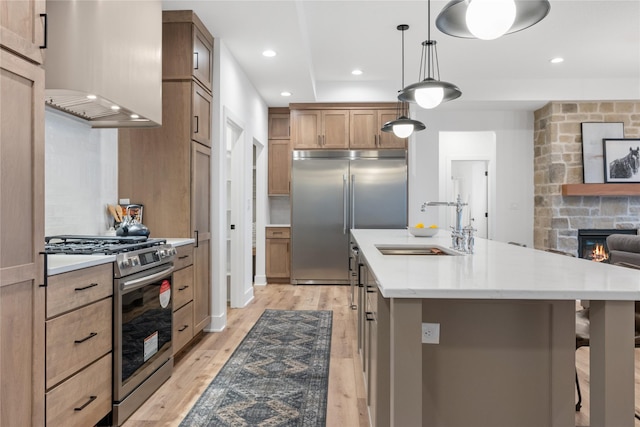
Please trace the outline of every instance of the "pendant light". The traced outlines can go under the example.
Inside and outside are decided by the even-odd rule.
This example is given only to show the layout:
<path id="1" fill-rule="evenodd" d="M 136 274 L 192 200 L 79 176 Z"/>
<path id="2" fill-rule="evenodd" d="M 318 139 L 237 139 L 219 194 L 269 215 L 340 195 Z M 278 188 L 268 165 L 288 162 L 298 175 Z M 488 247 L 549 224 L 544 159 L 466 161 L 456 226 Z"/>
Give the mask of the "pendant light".
<path id="1" fill-rule="evenodd" d="M 420 131 L 426 128 L 422 122 L 408 118 L 408 107 L 406 103 L 399 100 L 397 107 L 397 119 L 388 122 L 384 124 L 381 130 L 385 132 L 393 132 L 398 138 L 407 138 L 415 131 Z M 404 87 L 404 33 L 409 27 L 410 25 L 402 24 L 397 26 L 397 30 L 402 31 L 402 75 L 401 79 L 402 83 L 402 87 Z"/>
<path id="2" fill-rule="evenodd" d="M 507 34 L 523 30 L 534 25 L 546 17 L 550 9 L 550 2 L 546 0 L 451 0 L 442 10 L 436 20 L 436 27 L 444 33 L 452 36 L 464 38 L 476 38 L 486 40 L 492 40 Z"/>
<path id="3" fill-rule="evenodd" d="M 398 98 L 403 101 L 417 103 L 420 107 L 428 109 L 437 107 L 440 103 L 452 100 L 461 96 L 461 92 L 459 88 L 453 84 L 440 80 L 440 76 L 436 44 L 436 40 L 431 40 L 430 33 L 431 23 L 430 0 L 428 2 L 428 39 L 422 43 L 422 53 L 420 65 L 419 77 L 420 81 L 404 88 L 401 92 Z"/>

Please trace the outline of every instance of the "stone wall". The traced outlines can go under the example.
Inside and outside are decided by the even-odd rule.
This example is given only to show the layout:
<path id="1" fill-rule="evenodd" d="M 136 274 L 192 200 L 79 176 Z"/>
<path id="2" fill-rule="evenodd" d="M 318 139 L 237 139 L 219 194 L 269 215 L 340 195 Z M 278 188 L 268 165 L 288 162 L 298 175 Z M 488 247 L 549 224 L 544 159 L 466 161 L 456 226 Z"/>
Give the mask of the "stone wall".
<path id="1" fill-rule="evenodd" d="M 535 112 L 534 137 L 534 183 L 535 187 L 534 222 L 534 247 L 540 249 L 551 248 L 577 254 L 577 230 L 584 228 L 630 229 L 640 227 L 640 197 L 576 196 L 562 196 L 562 184 L 583 183 L 581 122 L 624 122 L 624 138 L 640 138 L 640 101 L 606 102 L 551 102 Z"/>

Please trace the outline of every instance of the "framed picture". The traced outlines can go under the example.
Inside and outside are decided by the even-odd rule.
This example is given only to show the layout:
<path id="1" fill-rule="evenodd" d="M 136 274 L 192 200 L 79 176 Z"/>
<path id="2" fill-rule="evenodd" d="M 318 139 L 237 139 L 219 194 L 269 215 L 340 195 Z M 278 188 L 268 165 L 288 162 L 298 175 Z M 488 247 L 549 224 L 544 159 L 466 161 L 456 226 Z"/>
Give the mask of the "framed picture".
<path id="1" fill-rule="evenodd" d="M 603 162 L 603 139 L 607 138 L 618 139 L 624 138 L 624 124 L 621 122 L 613 122 L 607 123 L 597 122 L 586 122 L 581 123 L 582 133 L 583 173 L 583 183 L 604 183 Z"/>
<path id="2" fill-rule="evenodd" d="M 604 163 L 604 172 L 605 182 L 610 183 L 640 183 L 640 178 L 639 168 L 640 166 L 640 139 L 609 139 L 605 138 L 603 141 Z"/>

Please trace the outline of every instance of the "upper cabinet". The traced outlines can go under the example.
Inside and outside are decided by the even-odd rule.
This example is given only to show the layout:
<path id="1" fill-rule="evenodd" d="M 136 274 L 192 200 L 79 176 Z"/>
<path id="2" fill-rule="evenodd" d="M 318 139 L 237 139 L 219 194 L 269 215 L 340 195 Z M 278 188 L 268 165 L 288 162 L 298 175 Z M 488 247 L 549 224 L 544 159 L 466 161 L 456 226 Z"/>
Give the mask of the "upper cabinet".
<path id="1" fill-rule="evenodd" d="M 290 125 L 290 114 L 288 108 L 269 108 L 269 124 L 268 133 L 269 137 L 268 156 L 268 196 L 283 195 L 288 195 L 290 191 L 291 165 Z"/>
<path id="2" fill-rule="evenodd" d="M 396 111 L 393 104 L 291 104 L 292 138 L 292 145 L 294 149 L 406 149 L 407 138 L 398 138 L 393 133 L 381 131 L 382 126 L 387 122 L 396 118 Z"/>
<path id="3" fill-rule="evenodd" d="M 193 77 L 205 88 L 212 93 L 213 47 L 213 39 L 202 22 L 193 11 L 172 11 L 163 15 L 163 80 L 182 80 Z"/>
<path id="4" fill-rule="evenodd" d="M 292 110 L 291 114 L 292 126 L 292 136 L 294 149 L 344 149 L 349 148 L 349 110 Z"/>
<path id="5" fill-rule="evenodd" d="M 40 64 L 44 63 L 45 33 L 46 20 L 45 11 L 45 0 L 24 0 L 20 1 L 8 0 L 2 0 L 0 3 L 0 46 L 9 50 L 35 63 Z"/>

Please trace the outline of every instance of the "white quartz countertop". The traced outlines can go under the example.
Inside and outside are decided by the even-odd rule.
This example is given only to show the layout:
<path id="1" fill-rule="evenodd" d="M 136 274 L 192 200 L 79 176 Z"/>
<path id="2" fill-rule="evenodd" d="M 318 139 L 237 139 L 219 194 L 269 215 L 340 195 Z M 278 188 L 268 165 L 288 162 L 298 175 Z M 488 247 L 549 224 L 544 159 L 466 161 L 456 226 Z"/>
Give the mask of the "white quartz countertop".
<path id="1" fill-rule="evenodd" d="M 269 224 L 265 226 L 268 227 L 275 227 L 273 228 L 282 227 L 290 227 L 290 224 Z"/>
<path id="2" fill-rule="evenodd" d="M 115 255 L 78 255 L 56 254 L 47 255 L 47 275 L 51 276 L 85 268 L 91 267 L 103 264 L 115 262 Z"/>
<path id="3" fill-rule="evenodd" d="M 479 238 L 475 238 L 475 253 L 456 256 L 382 255 L 375 245 L 436 245 L 447 249 L 452 245 L 449 231 L 440 230 L 434 237 L 414 237 L 406 230 L 376 230 L 358 229 L 350 231 L 375 276 L 382 295 L 388 298 L 446 298 L 469 299 L 549 299 L 556 300 L 579 299 L 606 300 L 640 300 L 640 273 L 636 270 L 542 251 Z"/>
<path id="4" fill-rule="evenodd" d="M 182 246 L 195 243 L 195 239 L 191 238 L 160 238 L 166 240 L 166 243 L 171 245 L 175 247 Z"/>

